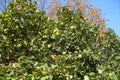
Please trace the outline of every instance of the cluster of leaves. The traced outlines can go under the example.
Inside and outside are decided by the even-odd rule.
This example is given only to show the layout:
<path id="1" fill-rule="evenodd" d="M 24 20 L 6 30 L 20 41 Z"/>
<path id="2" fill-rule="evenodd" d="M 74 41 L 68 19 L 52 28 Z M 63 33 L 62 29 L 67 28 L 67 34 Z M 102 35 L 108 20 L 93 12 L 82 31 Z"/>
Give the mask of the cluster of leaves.
<path id="1" fill-rule="evenodd" d="M 67 9 L 69 8 L 64 7 L 59 10 L 57 14 L 58 18 L 56 21 L 51 19 L 45 15 L 45 11 L 39 10 L 37 10 L 36 3 L 29 0 L 18 0 L 14 1 L 14 0 L 9 3 L 8 7 L 5 11 L 0 14 L 0 69 L 0 79 L 5 80 L 18 80 L 16 79 L 25 80 L 31 80 L 29 79 L 36 80 L 87 80 L 91 79 L 92 80 L 96 79 L 103 80 L 116 80 L 120 79 L 120 70 L 119 66 L 120 59 L 119 55 L 120 51 L 120 41 L 116 34 L 110 30 L 106 31 L 106 37 L 103 43 L 103 40 L 101 40 L 99 26 L 93 24 L 89 24 L 86 19 L 82 16 L 81 11 L 74 11 Z"/>

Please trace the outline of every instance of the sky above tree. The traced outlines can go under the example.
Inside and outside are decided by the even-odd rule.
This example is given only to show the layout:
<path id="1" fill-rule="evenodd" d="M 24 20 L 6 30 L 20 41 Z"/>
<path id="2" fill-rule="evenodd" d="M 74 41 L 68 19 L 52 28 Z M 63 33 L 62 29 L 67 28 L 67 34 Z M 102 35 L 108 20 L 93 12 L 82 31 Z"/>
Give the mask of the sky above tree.
<path id="1" fill-rule="evenodd" d="M 91 3 L 96 7 L 100 8 L 102 12 L 102 16 L 106 18 L 107 19 L 108 19 L 106 26 L 107 24 L 107 29 L 109 27 L 113 29 L 113 31 L 114 29 L 116 33 L 120 36 L 120 19 L 119 21 L 120 17 L 120 0 L 91 0 Z"/>

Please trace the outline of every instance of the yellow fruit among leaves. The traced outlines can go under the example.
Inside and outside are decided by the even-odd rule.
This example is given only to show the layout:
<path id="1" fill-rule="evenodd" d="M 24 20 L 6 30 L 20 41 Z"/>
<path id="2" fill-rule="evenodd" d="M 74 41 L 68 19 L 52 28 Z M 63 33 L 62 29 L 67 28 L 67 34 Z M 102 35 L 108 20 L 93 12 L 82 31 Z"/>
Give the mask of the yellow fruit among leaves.
<path id="1" fill-rule="evenodd" d="M 79 53 L 78 58 L 82 58 L 82 55 L 80 54 Z"/>
<path id="2" fill-rule="evenodd" d="M 50 44 L 48 44 L 48 48 L 51 48 L 52 45 Z"/>
<path id="3" fill-rule="evenodd" d="M 51 57 L 53 60 L 57 60 L 57 56 L 55 55 L 51 55 Z"/>
<path id="4" fill-rule="evenodd" d="M 23 44 L 18 44 L 17 47 L 21 47 L 22 45 Z"/>

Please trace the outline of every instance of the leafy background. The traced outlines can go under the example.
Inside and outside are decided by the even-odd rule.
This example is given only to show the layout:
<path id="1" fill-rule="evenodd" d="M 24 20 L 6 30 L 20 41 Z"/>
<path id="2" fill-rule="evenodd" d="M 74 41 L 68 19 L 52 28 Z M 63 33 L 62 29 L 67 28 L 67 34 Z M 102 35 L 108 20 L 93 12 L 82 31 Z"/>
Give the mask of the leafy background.
<path id="1" fill-rule="evenodd" d="M 60 9 L 56 14 L 57 18 L 58 19 L 52 19 L 47 16 L 46 17 L 46 12 L 43 10 L 37 10 L 36 2 L 29 1 L 25 0 L 16 0 L 16 2 L 14 2 L 14 0 L 9 3 L 9 4 L 6 10 L 0 14 L 0 69 L 0 79 L 3 80 L 119 80 L 120 78 L 120 42 L 120 38 L 115 34 L 113 30 L 109 28 L 105 30 L 104 36 L 105 34 L 104 40 L 100 35 L 100 29 L 99 25 L 89 23 L 87 19 L 83 16 L 82 11 L 78 10 L 77 11 L 71 10 L 65 6 Z"/>

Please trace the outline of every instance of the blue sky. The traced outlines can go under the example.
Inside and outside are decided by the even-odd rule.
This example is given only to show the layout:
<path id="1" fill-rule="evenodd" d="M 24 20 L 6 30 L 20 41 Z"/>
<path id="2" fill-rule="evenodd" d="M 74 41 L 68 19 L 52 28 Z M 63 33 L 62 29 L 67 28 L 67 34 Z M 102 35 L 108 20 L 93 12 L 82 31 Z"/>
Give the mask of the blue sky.
<path id="1" fill-rule="evenodd" d="M 120 36 L 120 0 L 91 0 L 91 4 L 92 3 L 94 7 L 100 8 L 102 12 L 102 17 L 109 20 L 110 21 L 107 21 L 106 27 L 108 27 L 112 28 L 115 32 L 116 33 Z M 104 14 L 105 12 L 105 16 Z"/>

